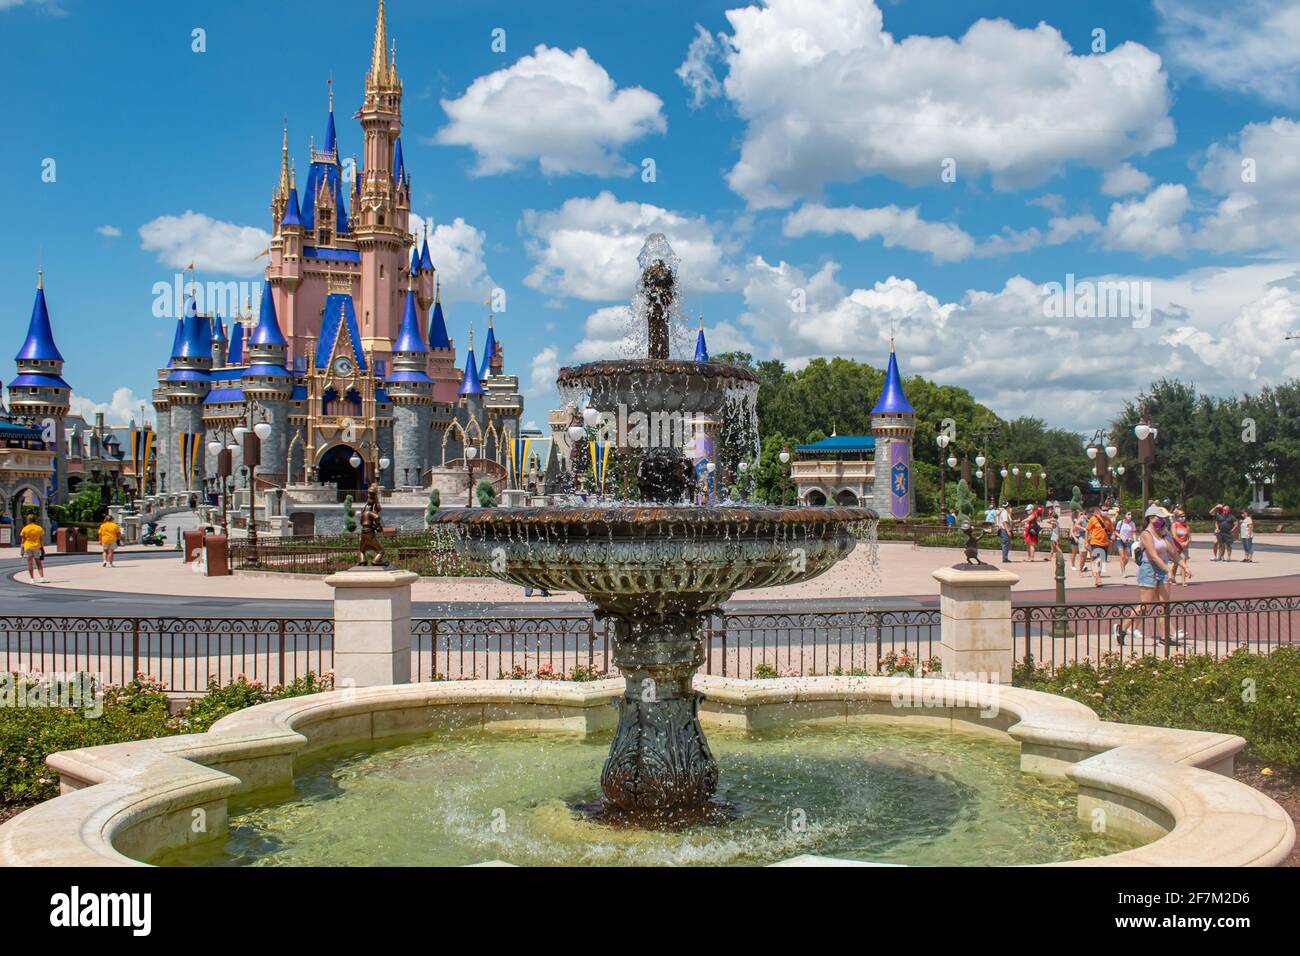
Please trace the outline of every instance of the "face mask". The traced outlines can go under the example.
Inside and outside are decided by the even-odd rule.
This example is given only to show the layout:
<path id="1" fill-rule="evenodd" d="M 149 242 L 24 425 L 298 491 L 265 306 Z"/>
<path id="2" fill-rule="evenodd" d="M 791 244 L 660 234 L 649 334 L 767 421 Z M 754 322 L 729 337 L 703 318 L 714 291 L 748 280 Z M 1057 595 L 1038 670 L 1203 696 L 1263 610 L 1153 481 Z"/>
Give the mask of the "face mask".
<path id="1" fill-rule="evenodd" d="M 1153 529 L 1158 533 L 1163 532 L 1165 525 L 1165 520 L 1162 518 L 1155 518 L 1152 522 Z"/>

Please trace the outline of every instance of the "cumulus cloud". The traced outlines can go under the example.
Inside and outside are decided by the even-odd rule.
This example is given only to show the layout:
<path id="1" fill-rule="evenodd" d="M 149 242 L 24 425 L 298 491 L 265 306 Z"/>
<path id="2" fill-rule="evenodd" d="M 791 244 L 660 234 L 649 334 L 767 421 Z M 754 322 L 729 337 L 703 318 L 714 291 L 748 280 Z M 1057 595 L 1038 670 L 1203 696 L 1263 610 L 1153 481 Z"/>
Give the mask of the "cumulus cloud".
<path id="1" fill-rule="evenodd" d="M 433 225 L 433 220 L 411 213 L 410 222 L 413 238 L 421 243 L 426 222 L 430 225 L 429 238 L 430 257 L 440 281 L 443 298 L 448 301 L 473 300 L 480 301 L 491 292 L 495 284 L 488 272 L 484 257 L 485 233 L 458 217 L 451 222 Z"/>
<path id="2" fill-rule="evenodd" d="M 168 267 L 182 269 L 193 262 L 198 271 L 226 275 L 257 275 L 263 272 L 264 264 L 258 257 L 269 245 L 271 234 L 261 229 L 217 220 L 205 214 L 188 210 L 179 216 L 164 215 L 144 224 L 139 230 L 142 248 L 147 251 L 155 252 L 159 261 Z"/>
<path id="3" fill-rule="evenodd" d="M 509 172 L 535 160 L 545 175 L 575 174 L 626 175 L 634 168 L 617 153 L 620 147 L 650 134 L 667 130 L 660 97 L 640 87 L 618 88 L 606 70 L 582 48 L 569 52 L 539 44 L 531 56 L 524 56 L 511 66 L 477 78 L 460 98 L 441 101 L 451 122 L 436 133 L 436 142 L 470 147 L 476 154 L 475 174 L 488 175 Z"/>
<path id="4" fill-rule="evenodd" d="M 686 58 L 675 72 L 690 91 L 689 105 L 694 110 L 721 93 L 721 84 L 716 74 L 714 62 L 720 58 L 720 52 L 726 40 L 725 33 L 715 37 L 697 22 L 695 26 L 695 35 L 688 49 Z"/>
<path id="5" fill-rule="evenodd" d="M 1101 55 L 1076 56 L 1057 30 L 1046 24 L 1023 30 L 1004 20 L 977 20 L 961 38 L 913 36 L 897 41 L 885 29 L 880 8 L 870 0 L 771 0 L 765 5 L 728 10 L 731 35 L 706 42 L 698 32 L 679 72 L 694 96 L 704 97 L 716 88 L 709 80 L 710 59 L 721 60 L 727 72 L 719 87 L 746 123 L 739 159 L 728 175 L 728 184 L 754 207 L 790 205 L 800 198 L 819 198 L 824 184 L 880 174 L 911 184 L 937 181 L 943 160 L 955 158 L 959 178 L 990 176 L 996 188 L 1010 188 L 1042 182 L 1072 161 L 1104 168 L 1174 142 L 1168 86 L 1159 56 L 1138 43 L 1124 43 Z"/>
<path id="6" fill-rule="evenodd" d="M 120 387 L 114 390 L 109 402 L 98 402 L 74 392 L 70 398 L 70 410 L 71 414 L 80 416 L 88 422 L 93 423 L 96 413 L 105 414 L 105 424 L 113 426 L 126 426 L 134 419 L 138 423 L 142 403 L 146 406 L 147 412 L 152 412 L 152 403 L 136 395 L 129 387 Z"/>
<path id="7" fill-rule="evenodd" d="M 786 236 L 799 237 L 812 233 L 827 235 L 844 232 L 861 241 L 880 238 L 886 247 L 898 247 L 929 254 L 935 262 L 952 262 L 974 257 L 991 257 L 1022 252 L 1041 246 L 1062 244 L 1102 230 L 1101 224 L 1089 214 L 1051 217 L 1046 234 L 1037 228 L 1021 230 L 1006 229 L 981 241 L 956 225 L 925 220 L 919 215 L 917 207 L 902 209 L 895 205 L 870 209 L 853 206 L 830 208 L 817 204 L 805 204 L 784 218 L 783 229 Z"/>
<path id="8" fill-rule="evenodd" d="M 1155 6 L 1159 15 L 1169 57 L 1177 69 L 1198 77 L 1210 85 L 1237 93 L 1245 91 L 1265 99 L 1290 106 L 1300 94 L 1300 3 L 1295 0 L 1241 0 L 1215 8 L 1179 0 L 1156 0 Z"/>
<path id="9" fill-rule="evenodd" d="M 1197 245 L 1215 251 L 1245 251 L 1272 249 L 1294 252 L 1300 247 L 1300 139 L 1300 123 L 1284 118 L 1275 118 L 1267 123 L 1249 124 L 1227 142 L 1213 144 L 1208 150 L 1198 177 L 1199 184 L 1220 198 L 1213 210 L 1200 224 Z"/>
<path id="10" fill-rule="evenodd" d="M 100 235 L 111 238 L 119 237 L 122 231 L 117 227 L 108 224 L 97 227 L 95 231 Z"/>
<path id="11" fill-rule="evenodd" d="M 1118 196 L 1144 192 L 1151 186 L 1152 179 L 1149 175 L 1126 162 L 1113 167 L 1105 172 L 1100 189 L 1105 195 Z"/>
<path id="12" fill-rule="evenodd" d="M 1194 381 L 1206 391 L 1224 394 L 1259 385 L 1300 374 L 1300 350 L 1278 349 L 1283 331 L 1300 326 L 1300 261 L 1262 263 L 1227 269 L 1200 268 L 1171 278 L 1131 275 L 1079 277 L 1079 281 L 1115 281 L 1149 283 L 1153 316 L 1150 326 L 1134 328 L 1131 317 L 1061 319 L 1045 307 L 1046 285 L 1018 274 L 1010 277 L 999 288 L 970 290 L 948 302 L 908 278 L 891 276 L 868 287 L 846 287 L 839 282 L 840 265 L 828 261 L 811 274 L 788 262 L 770 263 L 758 256 L 746 265 L 741 330 L 751 339 L 754 354 L 779 358 L 794 368 L 819 355 L 844 355 L 882 366 L 892 331 L 905 375 L 918 374 L 969 389 L 976 398 L 1005 415 L 1034 414 L 1069 428 L 1093 428 L 1111 418 L 1137 387 L 1162 374 Z M 1039 357 L 1023 374 L 1008 374 L 1008 357 L 1022 354 L 1028 347 Z"/>
<path id="13" fill-rule="evenodd" d="M 717 228 L 702 216 L 693 217 L 647 203 L 621 202 L 607 190 L 592 198 L 570 198 L 557 209 L 547 211 L 525 210 L 521 224 L 527 250 L 536 263 L 524 283 L 542 292 L 595 301 L 628 299 L 634 290 L 639 272 L 635 259 L 649 233 L 663 232 L 682 261 L 681 281 L 685 291 L 718 291 L 730 270 L 724 260 L 728 249 Z"/>
<path id="14" fill-rule="evenodd" d="M 1189 207 L 1188 188 L 1181 184 L 1162 184 L 1142 199 L 1114 203 L 1111 208 L 1105 227 L 1104 242 L 1108 249 L 1136 252 L 1144 257 L 1160 254 L 1178 255 L 1185 251 L 1189 233 L 1183 219 Z"/>

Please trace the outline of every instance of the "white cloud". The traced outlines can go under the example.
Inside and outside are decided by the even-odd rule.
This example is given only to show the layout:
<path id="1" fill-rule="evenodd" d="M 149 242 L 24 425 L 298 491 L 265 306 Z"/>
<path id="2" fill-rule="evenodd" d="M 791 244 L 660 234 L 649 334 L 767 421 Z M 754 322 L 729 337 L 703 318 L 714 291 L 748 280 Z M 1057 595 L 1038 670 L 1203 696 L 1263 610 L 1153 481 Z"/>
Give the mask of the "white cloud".
<path id="1" fill-rule="evenodd" d="M 470 146 L 476 153 L 475 174 L 486 175 L 508 172 L 535 160 L 545 175 L 584 173 L 624 176 L 634 168 L 617 154 L 621 147 L 646 135 L 667 130 L 660 97 L 640 87 L 618 89 L 608 72 L 581 47 L 570 53 L 540 44 L 531 56 L 524 56 L 511 66 L 477 78 L 460 98 L 441 102 L 451 121 L 435 135 L 439 143 Z"/>
<path id="2" fill-rule="evenodd" d="M 117 227 L 108 224 L 97 227 L 95 231 L 102 236 L 113 238 L 121 236 L 121 230 Z"/>
<path id="3" fill-rule="evenodd" d="M 1046 24 L 1023 30 L 1004 20 L 979 20 L 960 38 L 913 36 L 898 41 L 883 29 L 883 14 L 871 0 L 771 0 L 766 4 L 727 11 L 733 33 L 714 51 L 727 65 L 722 90 L 747 124 L 738 161 L 727 177 L 732 188 L 756 207 L 789 205 L 800 198 L 819 198 L 824 184 L 881 174 L 911 184 L 938 182 L 941 161 L 955 158 L 959 180 L 989 175 L 998 189 L 1039 183 L 1073 161 L 1104 168 L 1175 141 L 1166 78 L 1158 55 L 1138 43 L 1124 43 L 1102 55 L 1076 56 L 1057 30 Z M 709 60 L 698 33 L 680 73 L 695 94 L 704 95 L 711 87 L 701 65 Z"/>
<path id="4" fill-rule="evenodd" d="M 51 16 L 62 17 L 67 15 L 67 11 L 54 0 L 0 0 L 0 12 L 27 6 L 32 6 Z"/>
<path id="5" fill-rule="evenodd" d="M 571 361 L 581 363 L 603 359 L 631 357 L 638 344 L 638 336 L 632 334 L 631 327 L 632 318 L 628 306 L 612 306 L 599 309 L 589 315 L 584 323 L 583 337 L 571 352 Z"/>
<path id="6" fill-rule="evenodd" d="M 1017 274 L 993 290 L 970 289 L 954 301 L 945 301 L 908 278 L 891 276 L 867 288 L 846 288 L 837 281 L 838 263 L 828 262 L 810 274 L 786 262 L 771 264 L 758 256 L 747 265 L 741 326 L 758 356 L 779 358 L 795 368 L 822 354 L 853 357 L 881 367 L 887 355 L 892 327 L 903 372 L 962 387 L 1003 415 L 1033 414 L 1065 427 L 1094 428 L 1112 418 L 1136 389 L 1161 376 L 1179 377 L 1210 393 L 1227 394 L 1300 375 L 1300 351 L 1278 348 L 1284 332 L 1300 326 L 1300 261 L 1262 263 L 1230 269 L 1201 268 L 1167 279 L 1140 275 L 1078 277 L 1082 279 L 1150 282 L 1153 315 L 1150 327 L 1134 328 L 1131 318 L 1054 319 L 1044 307 L 1044 285 Z M 1007 363 L 1028 350 L 1038 358 L 1011 374 Z M 806 311 L 796 311 L 795 290 L 802 290 Z"/>
<path id="7" fill-rule="evenodd" d="M 827 235 L 844 232 L 861 241 L 879 237 L 886 247 L 898 247 L 929 254 L 935 262 L 959 261 L 972 257 L 991 257 L 1016 253 L 1046 245 L 1059 245 L 1101 230 L 1101 225 L 1088 213 L 1070 217 L 1054 216 L 1049 221 L 1047 234 L 1033 227 L 1023 230 L 1006 229 L 980 242 L 955 224 L 929 221 L 920 217 L 916 207 L 901 209 L 895 205 L 870 209 L 853 206 L 830 208 L 817 204 L 805 204 L 784 218 L 783 229 L 786 236 L 799 237 L 812 233 Z"/>
<path id="8" fill-rule="evenodd" d="M 1188 239 L 1188 229 L 1183 220 L 1189 206 L 1188 189 L 1182 184 L 1162 184 L 1142 199 L 1119 202 L 1112 205 L 1105 227 L 1104 242 L 1107 248 L 1135 252 L 1144 257 L 1160 254 L 1178 255 L 1185 251 Z"/>
<path id="9" fill-rule="evenodd" d="M 487 270 L 484 258 L 485 233 L 458 217 L 449 223 L 433 225 L 433 221 L 411 212 L 410 225 L 413 235 L 421 242 L 426 221 L 430 224 L 429 241 L 430 257 L 441 283 L 442 297 L 449 302 L 466 300 L 481 301 L 493 290 L 494 283 Z"/>
<path id="10" fill-rule="evenodd" d="M 105 424 L 113 426 L 126 426 L 133 420 L 139 421 L 141 405 L 146 405 L 146 416 L 152 413 L 152 402 L 138 397 L 129 387 L 119 387 L 113 391 L 110 402 L 98 402 L 74 392 L 70 398 L 70 412 L 74 415 L 79 415 L 89 423 L 93 423 L 95 414 L 102 412 L 105 416 Z"/>
<path id="11" fill-rule="evenodd" d="M 1105 195 L 1118 196 L 1144 192 L 1151 187 L 1152 178 L 1147 174 L 1126 162 L 1109 169 L 1104 175 L 1101 186 L 1101 190 Z"/>
<path id="12" fill-rule="evenodd" d="M 696 32 L 688 49 L 686 59 L 675 72 L 691 92 L 689 104 L 692 109 L 700 108 L 707 100 L 717 97 L 721 92 L 721 85 L 712 64 L 719 56 L 726 39 L 725 34 L 718 34 L 717 39 L 698 23 L 694 26 Z"/>
<path id="13" fill-rule="evenodd" d="M 1300 123 L 1284 118 L 1275 118 L 1268 123 L 1248 124 L 1227 143 L 1216 143 L 1209 148 L 1198 178 L 1199 184 L 1221 198 L 1213 212 L 1201 221 L 1197 237 L 1197 245 L 1215 251 L 1244 251 L 1270 249 L 1293 252 L 1300 248 Z"/>
<path id="14" fill-rule="evenodd" d="M 264 271 L 264 263 L 257 257 L 269 244 L 272 235 L 261 229 L 216 220 L 204 214 L 188 210 L 180 216 L 161 216 L 141 226 L 139 232 L 144 250 L 155 252 L 159 261 L 172 268 L 183 269 L 192 261 L 198 271 L 226 275 L 257 275 Z"/>
<path id="15" fill-rule="evenodd" d="M 1271 101 L 1291 105 L 1300 93 L 1300 3 L 1295 0 L 1241 0 L 1212 9 L 1182 0 L 1155 0 L 1170 59 L 1175 66 L 1206 81 L 1210 85 L 1237 93 L 1245 91 Z"/>
<path id="16" fill-rule="evenodd" d="M 592 198 L 571 198 L 558 209 L 547 211 L 526 210 L 521 223 L 527 251 L 537 261 L 524 283 L 546 294 L 559 294 L 598 302 L 630 298 L 639 274 L 636 257 L 649 233 L 663 232 L 682 261 L 681 280 L 684 291 L 717 291 L 729 270 L 724 261 L 726 248 L 715 227 L 703 217 L 692 217 L 646 203 L 620 202 L 607 190 Z"/>

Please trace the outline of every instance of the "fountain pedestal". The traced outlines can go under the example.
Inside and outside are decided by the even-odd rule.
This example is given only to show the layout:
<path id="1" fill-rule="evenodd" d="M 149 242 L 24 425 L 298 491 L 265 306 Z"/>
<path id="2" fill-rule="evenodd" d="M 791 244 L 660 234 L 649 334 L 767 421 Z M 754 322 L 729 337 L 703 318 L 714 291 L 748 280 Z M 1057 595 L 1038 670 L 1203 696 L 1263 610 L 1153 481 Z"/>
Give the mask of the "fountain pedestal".
<path id="1" fill-rule="evenodd" d="M 719 773 L 698 720 L 700 695 L 692 689 L 692 677 L 704 660 L 702 639 L 703 615 L 682 614 L 643 618 L 609 615 L 614 627 L 613 659 L 625 679 L 625 693 L 619 703 L 618 727 L 600 781 L 607 803 L 630 817 L 692 816 L 705 809 L 716 787 Z"/>

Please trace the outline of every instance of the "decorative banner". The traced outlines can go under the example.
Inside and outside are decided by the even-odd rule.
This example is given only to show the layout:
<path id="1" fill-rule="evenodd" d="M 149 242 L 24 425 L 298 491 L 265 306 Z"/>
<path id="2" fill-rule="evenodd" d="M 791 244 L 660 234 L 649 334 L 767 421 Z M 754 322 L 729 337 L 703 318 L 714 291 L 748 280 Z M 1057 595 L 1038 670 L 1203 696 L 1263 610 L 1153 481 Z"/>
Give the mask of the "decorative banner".
<path id="1" fill-rule="evenodd" d="M 146 481 L 152 462 L 154 451 L 156 433 L 152 430 L 145 430 L 145 436 L 144 449 L 142 459 L 142 469 L 140 473 L 140 486 L 142 495 L 147 490 Z"/>
<path id="2" fill-rule="evenodd" d="M 528 456 L 531 445 L 532 438 L 516 438 L 513 442 L 509 460 L 510 472 L 510 481 L 513 488 L 521 488 L 526 471 Z"/>
<path id="3" fill-rule="evenodd" d="M 192 446 L 189 458 L 189 483 L 188 488 L 191 490 L 195 488 L 195 472 L 201 447 L 202 433 L 194 433 L 189 436 Z"/>
<path id="4" fill-rule="evenodd" d="M 178 437 L 181 455 L 181 471 L 182 477 L 190 472 L 189 458 L 191 445 L 190 438 L 190 433 L 180 432 Z"/>
<path id="5" fill-rule="evenodd" d="M 709 458 L 701 457 L 695 464 L 696 488 L 702 487 L 706 490 L 705 504 L 714 500 L 714 487 L 715 475 L 708 472 Z M 712 449 L 712 440 L 709 438 L 710 452 Z"/>
<path id="6" fill-rule="evenodd" d="M 911 513 L 911 449 L 907 442 L 890 442 L 890 515 L 900 519 L 909 517 Z"/>
<path id="7" fill-rule="evenodd" d="M 610 442 L 606 442 L 591 440 L 590 444 L 593 475 L 596 483 L 598 494 L 604 494 L 605 477 L 609 459 L 613 446 Z"/>

